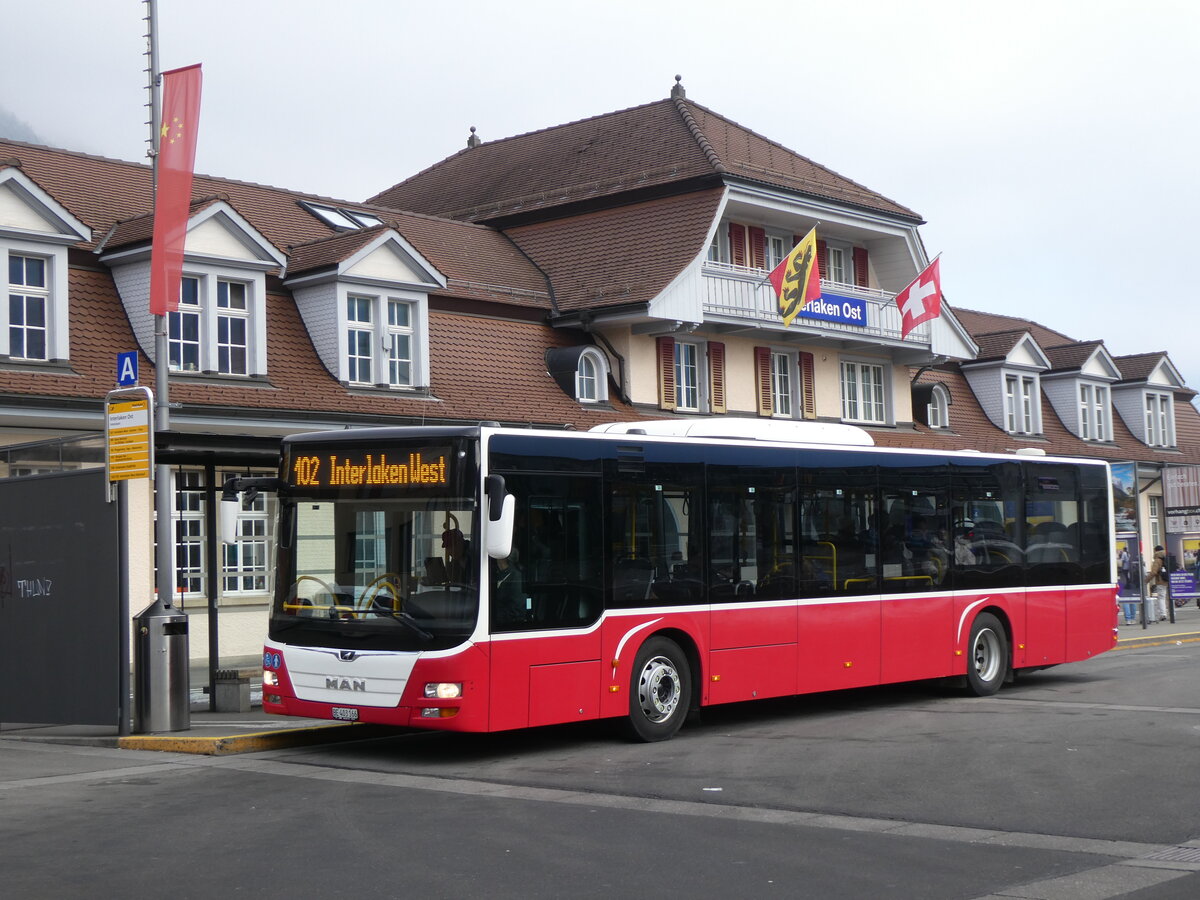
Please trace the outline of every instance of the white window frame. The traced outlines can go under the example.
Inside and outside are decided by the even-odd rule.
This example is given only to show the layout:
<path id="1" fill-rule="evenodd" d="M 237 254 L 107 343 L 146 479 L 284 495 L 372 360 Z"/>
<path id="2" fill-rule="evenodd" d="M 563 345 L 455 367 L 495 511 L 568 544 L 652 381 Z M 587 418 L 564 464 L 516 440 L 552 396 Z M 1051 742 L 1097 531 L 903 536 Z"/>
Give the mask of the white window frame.
<path id="1" fill-rule="evenodd" d="M 249 375 L 250 337 L 250 286 L 247 282 L 228 279 L 218 279 L 216 295 L 217 306 L 216 315 L 217 369 L 218 374 Z M 240 341 L 234 335 L 234 331 L 240 327 L 241 333 Z M 240 362 L 237 358 L 240 351 Z"/>
<path id="2" fill-rule="evenodd" d="M 793 247 L 791 243 L 792 236 L 767 231 L 765 239 L 765 250 L 766 270 L 771 271 L 785 259 Z"/>
<path id="3" fill-rule="evenodd" d="M 703 412 L 707 401 L 705 386 L 706 378 L 702 377 L 707 371 L 704 343 L 676 340 L 674 347 L 674 356 L 676 395 L 676 410 L 682 412 Z M 690 375 L 689 379 L 685 380 L 685 375 Z"/>
<path id="4" fill-rule="evenodd" d="M 242 503 L 238 518 L 237 540 L 234 544 L 223 544 L 221 566 L 221 595 L 228 597 L 269 595 L 273 591 L 272 540 L 271 524 L 275 514 L 275 495 L 270 492 L 261 492 L 252 500 Z M 232 471 L 217 471 L 216 484 L 221 485 L 230 477 L 244 473 Z"/>
<path id="5" fill-rule="evenodd" d="M 771 350 L 770 365 L 770 374 L 772 401 L 772 416 L 778 418 L 796 418 L 800 408 L 798 392 L 799 382 L 798 360 L 795 353 L 775 350 Z"/>
<path id="6" fill-rule="evenodd" d="M 890 374 L 888 366 L 878 361 L 843 359 L 840 365 L 840 378 L 843 421 L 870 424 L 887 424 L 888 420 Z M 878 374 L 878 381 L 874 383 L 863 378 L 869 373 Z"/>
<path id="7" fill-rule="evenodd" d="M 949 396 L 945 387 L 940 384 L 934 384 L 931 390 L 926 415 L 928 426 L 933 429 L 949 429 Z"/>
<path id="8" fill-rule="evenodd" d="M 854 286 L 854 272 L 853 245 L 846 242 L 825 240 L 825 258 L 820 260 L 820 272 L 821 280 L 834 284 Z M 840 269 L 836 278 L 831 261 L 835 252 L 838 254 Z"/>
<path id="9" fill-rule="evenodd" d="M 0 258 L 7 288 L 0 309 L 0 356 L 16 363 L 41 364 L 69 360 L 69 339 L 66 288 L 67 255 L 65 248 L 28 241 L 8 240 L 0 238 Z M 34 357 L 13 355 L 12 327 L 23 327 L 12 321 L 10 297 L 15 294 L 42 300 L 44 328 L 44 356 Z M 10 284 L 10 259 L 15 256 L 42 260 L 45 285 L 41 287 L 18 286 Z"/>
<path id="10" fill-rule="evenodd" d="M 1033 375 L 1009 372 L 1004 374 L 1004 402 L 1006 431 L 1011 434 L 1040 434 L 1040 390 L 1039 379 Z"/>
<path id="11" fill-rule="evenodd" d="M 49 360 L 50 298 L 49 282 L 51 262 L 41 255 L 9 253 L 7 270 L 8 288 L 7 304 L 9 351 L 13 359 L 37 362 L 44 362 Z M 40 283 L 29 284 L 30 268 L 37 269 L 36 265 L 31 267 L 30 263 L 40 263 Z M 40 339 L 40 353 L 33 355 L 29 354 L 31 338 Z M 21 260 L 21 274 L 19 280 L 13 280 L 12 267 L 17 260 Z M 19 318 L 13 315 L 14 302 L 21 308 Z M 31 323 L 30 310 L 36 310 L 40 315 L 34 316 L 35 321 Z M 14 340 L 19 335 L 21 340 Z"/>
<path id="12" fill-rule="evenodd" d="M 1096 441 L 1111 441 L 1111 399 L 1108 386 L 1086 382 L 1081 382 L 1078 387 L 1079 412 L 1080 418 L 1080 436 L 1083 440 Z"/>
<path id="13" fill-rule="evenodd" d="M 1163 544 L 1163 538 L 1161 530 L 1162 505 L 1162 498 L 1157 495 L 1147 495 L 1148 520 L 1148 526 L 1150 534 L 1150 546 L 1155 547 Z"/>
<path id="14" fill-rule="evenodd" d="M 429 384 L 427 295 L 410 290 L 382 288 L 376 285 L 339 282 L 337 291 L 338 339 L 338 378 L 348 385 L 405 391 L 426 388 Z M 353 371 L 350 363 L 351 335 L 365 333 L 369 336 L 357 349 L 369 351 L 364 355 L 356 353 L 356 358 L 369 360 L 369 378 L 358 371 Z M 370 322 L 350 319 L 350 298 L 368 302 L 370 310 Z M 408 307 L 408 324 L 397 324 L 391 314 L 394 304 L 402 304 Z M 403 370 L 401 363 L 406 363 L 409 376 L 407 383 L 398 376 Z M 405 360 L 399 352 L 406 341 L 409 349 L 409 358 Z"/>
<path id="15" fill-rule="evenodd" d="M 384 348 L 387 355 L 388 386 L 409 388 L 413 386 L 413 361 L 415 350 L 415 337 L 413 323 L 415 312 L 411 301 L 389 296 L 385 301 L 387 320 L 384 324 Z M 394 313 L 402 309 L 405 311 L 407 321 L 402 323 Z M 403 352 L 402 348 L 406 348 L 407 352 Z"/>
<path id="16" fill-rule="evenodd" d="M 593 348 L 587 348 L 580 353 L 575 376 L 575 396 L 580 403 L 600 403 L 608 401 L 608 367 L 607 360 L 601 352 Z"/>
<path id="17" fill-rule="evenodd" d="M 230 598 L 249 597 L 260 599 L 269 596 L 273 589 L 272 543 L 273 537 L 271 526 L 275 513 L 274 494 L 265 491 L 239 509 L 237 543 L 222 546 L 219 561 L 219 596 Z M 207 598 L 210 573 L 207 567 L 207 527 L 205 470 L 180 467 L 174 471 L 174 552 L 176 574 L 175 593 L 186 600 L 203 600 Z M 246 471 L 218 471 L 215 476 L 217 486 L 233 475 L 245 475 Z"/>
<path id="18" fill-rule="evenodd" d="M 168 314 L 168 356 L 170 371 L 175 374 L 201 374 L 241 378 L 266 374 L 265 318 L 264 281 L 261 276 L 230 270 L 203 269 L 186 264 L 181 281 L 179 310 Z M 196 338 L 185 342 L 182 333 L 183 322 L 189 318 L 196 324 Z M 186 345 L 196 347 L 195 368 L 184 361 L 183 350 Z M 234 323 L 240 323 L 244 333 L 241 343 L 229 339 Z M 189 296 L 188 283 L 194 284 L 196 303 L 184 302 Z M 237 307 L 231 300 L 241 293 L 242 305 Z M 241 365 L 233 365 L 239 350 L 242 354 Z"/>
<path id="19" fill-rule="evenodd" d="M 1146 445 L 1157 447 L 1175 447 L 1175 426 L 1172 394 L 1158 391 L 1146 391 L 1143 396 L 1143 403 Z"/>
<path id="20" fill-rule="evenodd" d="M 377 364 L 375 348 L 379 301 L 378 297 L 351 293 L 347 295 L 345 307 L 346 381 L 351 384 L 372 385 L 378 383 L 375 375 Z"/>

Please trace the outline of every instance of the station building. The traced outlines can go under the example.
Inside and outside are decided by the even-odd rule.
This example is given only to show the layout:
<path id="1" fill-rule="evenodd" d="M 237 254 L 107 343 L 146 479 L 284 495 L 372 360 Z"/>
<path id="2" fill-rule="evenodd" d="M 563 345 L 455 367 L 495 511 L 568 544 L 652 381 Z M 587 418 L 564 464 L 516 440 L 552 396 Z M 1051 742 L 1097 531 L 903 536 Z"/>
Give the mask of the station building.
<path id="1" fill-rule="evenodd" d="M 1166 353 L 1113 357 L 1095 333 L 1082 341 L 1025 320 L 960 307 L 948 296 L 940 316 L 903 337 L 895 296 L 928 264 L 919 214 L 691 100 L 678 80 L 666 99 L 490 142 L 473 133 L 458 152 L 360 202 L 201 175 L 194 180 L 179 311 L 169 315 L 168 360 L 157 360 L 148 298 L 153 195 L 149 166 L 0 140 L 0 251 L 8 260 L 9 296 L 0 333 L 0 478 L 103 464 L 103 398 L 114 387 L 116 354 L 137 350 L 142 384 L 152 385 L 157 365 L 169 367 L 171 428 L 156 438 L 157 453 L 173 468 L 177 600 L 189 614 L 193 657 L 207 656 L 209 624 L 220 628 L 219 657 L 244 658 L 259 651 L 272 584 L 272 502 L 260 497 L 235 546 L 219 548 L 213 526 L 216 492 L 227 475 L 271 471 L 284 434 L 370 425 L 496 422 L 530 427 L 585 429 L 608 422 L 664 416 L 758 418 L 847 423 L 867 428 L 878 445 L 1010 451 L 1028 447 L 1131 464 L 1143 546 L 1169 539 L 1160 477 L 1167 467 L 1200 465 L 1200 413 Z M 765 275 L 816 225 L 823 297 L 785 327 Z M 133 564 L 133 607 L 153 596 L 153 558 L 147 542 Z M 134 534 L 150 534 L 145 484 L 134 490 Z"/>

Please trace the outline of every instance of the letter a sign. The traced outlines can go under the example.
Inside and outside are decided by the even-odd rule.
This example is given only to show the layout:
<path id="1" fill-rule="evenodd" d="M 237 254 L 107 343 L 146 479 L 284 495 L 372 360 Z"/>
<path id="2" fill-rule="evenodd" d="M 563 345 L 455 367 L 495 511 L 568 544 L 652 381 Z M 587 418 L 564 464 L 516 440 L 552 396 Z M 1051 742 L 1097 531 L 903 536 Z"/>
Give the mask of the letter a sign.
<path id="1" fill-rule="evenodd" d="M 120 353 L 117 356 L 117 385 L 121 387 L 134 386 L 138 383 L 138 356 L 136 351 Z"/>

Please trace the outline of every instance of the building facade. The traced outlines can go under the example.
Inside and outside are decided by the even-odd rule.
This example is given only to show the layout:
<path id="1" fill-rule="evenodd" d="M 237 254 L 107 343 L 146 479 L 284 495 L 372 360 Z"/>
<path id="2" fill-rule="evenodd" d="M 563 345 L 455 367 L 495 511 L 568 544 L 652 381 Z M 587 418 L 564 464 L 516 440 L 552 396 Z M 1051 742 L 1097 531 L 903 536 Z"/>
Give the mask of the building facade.
<path id="1" fill-rule="evenodd" d="M 271 500 L 260 497 L 235 546 L 218 547 L 213 527 L 215 491 L 227 475 L 271 470 L 283 434 L 353 426 L 492 421 L 538 427 L 583 429 L 613 421 L 665 416 L 755 418 L 848 423 L 866 427 L 879 445 L 1010 450 L 1025 446 L 1134 464 L 1144 534 L 1166 537 L 1157 480 L 1165 467 L 1200 463 L 1200 423 L 1190 391 L 1164 353 L 1114 358 L 1099 339 L 1080 342 L 1034 323 L 951 306 L 904 338 L 894 298 L 927 264 L 918 214 L 690 100 L 679 83 L 665 100 L 487 143 L 472 134 L 464 149 L 361 203 L 205 176 L 195 178 L 179 309 L 168 317 L 168 360 L 157 360 L 149 298 L 152 175 L 147 166 L 0 140 L 0 251 L 8 261 L 9 289 L 0 346 L 0 476 L 22 476 L 98 462 L 105 393 L 114 387 L 116 354 L 137 350 L 143 384 L 152 384 L 156 365 L 169 368 L 171 429 L 157 438 L 159 457 L 174 468 L 176 585 L 192 620 L 192 655 L 209 654 L 208 626 L 220 622 L 219 657 L 257 653 L 272 585 Z M 819 239 L 822 297 L 785 327 L 765 274 L 815 225 Z M 148 548 L 135 563 L 134 593 L 151 597 L 153 562 Z M 149 534 L 147 511 L 130 529 Z M 144 487 L 134 503 L 149 510 Z"/>

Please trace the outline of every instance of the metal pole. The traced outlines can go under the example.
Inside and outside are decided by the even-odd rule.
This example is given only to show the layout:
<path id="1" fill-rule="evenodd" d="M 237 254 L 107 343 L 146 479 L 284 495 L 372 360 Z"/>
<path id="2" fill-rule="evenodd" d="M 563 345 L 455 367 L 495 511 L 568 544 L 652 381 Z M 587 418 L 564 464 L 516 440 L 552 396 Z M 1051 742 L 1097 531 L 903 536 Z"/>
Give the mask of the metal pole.
<path id="1" fill-rule="evenodd" d="M 116 491 L 118 540 L 119 544 L 118 561 L 118 589 L 119 593 L 118 640 L 119 675 L 118 680 L 118 736 L 129 736 L 131 719 L 130 698 L 130 668 L 131 664 L 130 641 L 130 597 L 128 515 L 128 496 L 127 481 L 123 480 L 118 483 Z"/>
<path id="2" fill-rule="evenodd" d="M 216 485 L 216 471 L 214 463 L 207 463 L 205 469 L 205 511 L 207 540 L 205 544 L 207 577 L 208 623 L 208 679 L 210 711 L 217 711 L 215 688 L 216 674 L 219 662 L 218 601 L 220 583 L 218 579 L 221 571 L 218 558 L 221 551 L 217 522 L 218 497 Z"/>
<path id="3" fill-rule="evenodd" d="M 171 471 L 168 465 L 160 464 L 155 467 L 154 482 L 155 487 L 157 591 L 159 602 L 166 608 L 172 607 L 175 586 L 174 569 L 174 546 Z M 161 114 L 159 89 L 161 78 L 158 66 L 157 0 L 146 0 L 147 6 L 150 104 L 151 108 L 151 136 L 154 178 L 154 199 L 157 193 Z M 157 399 L 155 411 L 155 432 L 165 434 L 170 430 L 168 385 L 169 365 L 168 324 L 166 315 L 155 315 L 155 391 Z"/>

